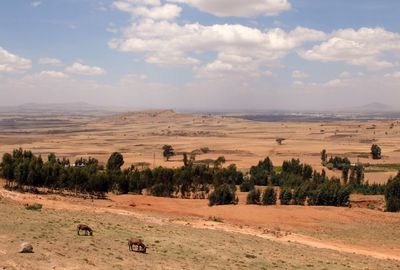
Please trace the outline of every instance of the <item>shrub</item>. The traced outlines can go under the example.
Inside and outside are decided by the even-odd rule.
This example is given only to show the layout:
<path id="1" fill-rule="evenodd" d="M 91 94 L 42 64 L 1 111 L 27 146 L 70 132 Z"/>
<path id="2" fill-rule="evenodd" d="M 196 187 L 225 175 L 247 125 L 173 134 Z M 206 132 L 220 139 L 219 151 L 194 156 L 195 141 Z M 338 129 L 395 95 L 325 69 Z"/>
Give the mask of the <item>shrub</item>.
<path id="1" fill-rule="evenodd" d="M 400 210 L 400 171 L 399 174 L 394 178 L 389 179 L 388 183 L 387 184 L 385 192 L 386 210 L 390 212 L 399 212 Z"/>
<path id="2" fill-rule="evenodd" d="M 224 222 L 222 218 L 215 216 L 210 216 L 208 219 L 208 221 L 210 221 L 222 223 Z"/>
<path id="3" fill-rule="evenodd" d="M 167 186 L 166 185 L 162 183 L 158 183 L 158 184 L 153 185 L 150 190 L 150 194 L 153 196 L 160 197 L 169 197 L 171 196 L 171 192 L 169 191 Z"/>
<path id="4" fill-rule="evenodd" d="M 309 188 L 309 184 L 307 183 L 305 183 L 295 189 L 292 195 L 294 204 L 297 205 L 304 205 L 307 198 L 307 196 Z"/>
<path id="5" fill-rule="evenodd" d="M 240 186 L 240 191 L 243 192 L 248 192 L 252 190 L 253 188 L 254 190 L 254 183 L 252 181 L 246 180 L 245 182 L 244 180 Z"/>
<path id="6" fill-rule="evenodd" d="M 209 147 L 202 147 L 200 150 L 201 152 L 205 154 L 210 152 L 210 151 Z"/>
<path id="7" fill-rule="evenodd" d="M 34 211 L 38 211 L 42 209 L 42 204 L 35 203 L 31 205 L 27 205 L 26 204 L 25 209 Z"/>
<path id="8" fill-rule="evenodd" d="M 124 163 L 124 160 L 122 154 L 118 152 L 114 152 L 109 158 L 106 166 L 108 171 L 120 171 L 121 167 Z"/>
<path id="9" fill-rule="evenodd" d="M 280 194 L 280 199 L 281 205 L 287 205 L 291 204 L 292 196 L 293 198 L 292 194 L 292 190 L 290 189 L 281 189 Z"/>
<path id="10" fill-rule="evenodd" d="M 328 170 L 333 170 L 334 168 L 334 167 L 333 163 L 328 163 L 327 162 L 326 167 Z"/>
<path id="11" fill-rule="evenodd" d="M 337 206 L 348 206 L 350 203 L 350 195 L 352 191 L 352 190 L 351 186 L 347 186 L 345 187 L 341 187 L 341 188 L 338 193 Z"/>
<path id="12" fill-rule="evenodd" d="M 274 174 L 274 167 L 272 162 L 269 157 L 268 157 L 263 160 L 264 161 L 259 161 L 258 165 L 256 166 L 251 166 L 250 171 L 251 181 L 257 185 L 261 185 L 264 186 L 268 185 L 268 178 Z"/>
<path id="13" fill-rule="evenodd" d="M 260 190 L 254 188 L 248 193 L 246 203 L 249 204 L 260 204 L 260 198 L 261 194 Z"/>
<path id="14" fill-rule="evenodd" d="M 210 194 L 209 199 L 209 206 L 218 205 L 235 204 L 237 201 L 236 197 L 235 192 L 231 187 L 230 185 L 226 184 L 222 184 L 215 189 L 215 191 Z"/>
<path id="15" fill-rule="evenodd" d="M 381 159 L 381 149 L 377 144 L 373 144 L 371 147 L 371 154 L 373 159 Z"/>
<path id="16" fill-rule="evenodd" d="M 276 193 L 274 188 L 272 187 L 267 187 L 264 191 L 262 195 L 262 204 L 265 205 L 275 205 L 276 203 Z"/>

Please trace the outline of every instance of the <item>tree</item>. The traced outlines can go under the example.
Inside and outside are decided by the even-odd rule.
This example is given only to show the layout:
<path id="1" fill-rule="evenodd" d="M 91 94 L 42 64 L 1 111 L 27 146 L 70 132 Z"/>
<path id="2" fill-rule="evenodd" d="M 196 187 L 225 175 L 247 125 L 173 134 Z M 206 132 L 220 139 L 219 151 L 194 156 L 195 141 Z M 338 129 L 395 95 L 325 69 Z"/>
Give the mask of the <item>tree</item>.
<path id="1" fill-rule="evenodd" d="M 276 141 L 278 144 L 278 145 L 282 145 L 283 141 L 287 140 L 284 138 L 277 138 Z"/>
<path id="2" fill-rule="evenodd" d="M 268 183 L 268 178 L 273 176 L 274 174 L 274 167 L 272 162 L 269 157 L 268 157 L 263 160 L 264 161 L 259 161 L 258 165 L 256 166 L 252 166 L 250 169 L 250 178 L 253 183 L 254 181 L 254 184 L 259 185 L 266 186 Z"/>
<path id="3" fill-rule="evenodd" d="M 48 162 L 53 163 L 57 162 L 57 159 L 55 154 L 54 153 L 50 153 L 48 156 Z"/>
<path id="4" fill-rule="evenodd" d="M 275 205 L 276 203 L 276 193 L 274 188 L 272 187 L 267 187 L 264 191 L 262 195 L 262 204 L 265 205 Z"/>
<path id="5" fill-rule="evenodd" d="M 221 168 L 222 166 L 226 161 L 225 157 L 223 156 L 221 156 L 217 158 L 214 162 L 214 167 L 217 168 Z"/>
<path id="6" fill-rule="evenodd" d="M 174 156 L 175 154 L 175 152 L 172 146 L 170 145 L 164 145 L 162 149 L 163 151 L 163 157 L 167 160 L 165 161 L 169 161 L 170 157 Z"/>
<path id="7" fill-rule="evenodd" d="M 347 184 L 348 180 L 349 180 L 349 176 L 350 166 L 344 166 L 342 170 L 342 177 L 345 184 Z"/>
<path id="8" fill-rule="evenodd" d="M 371 147 L 371 150 L 372 158 L 376 160 L 376 159 L 380 159 L 382 158 L 381 155 L 381 149 L 377 144 L 373 144 Z"/>
<path id="9" fill-rule="evenodd" d="M 254 183 L 250 180 L 246 180 L 244 181 L 243 181 L 239 188 L 240 188 L 241 193 L 242 192 L 248 192 L 252 190 L 253 188 L 254 190 Z"/>
<path id="10" fill-rule="evenodd" d="M 183 153 L 183 159 L 184 167 L 187 167 L 189 164 L 189 160 L 187 154 L 188 153 Z"/>
<path id="11" fill-rule="evenodd" d="M 124 163 L 123 155 L 122 154 L 118 152 L 114 152 L 109 158 L 107 162 L 107 167 L 106 165 L 107 171 L 111 172 L 120 171 L 122 166 Z"/>
<path id="12" fill-rule="evenodd" d="M 210 194 L 209 199 L 209 206 L 217 205 L 236 204 L 237 200 L 234 189 L 233 191 L 231 187 L 231 186 L 227 184 L 222 184 L 215 189 L 215 191 Z"/>
<path id="13" fill-rule="evenodd" d="M 4 178 L 8 180 L 12 180 L 14 177 L 14 165 L 12 156 L 8 153 L 5 153 L 3 156 L 2 161 L 0 165 L 1 169 L 1 174 Z"/>
<path id="14" fill-rule="evenodd" d="M 260 204 L 260 200 L 261 194 L 260 190 L 254 188 L 248 193 L 246 203 L 249 204 Z"/>
<path id="15" fill-rule="evenodd" d="M 292 195 L 294 202 L 295 205 L 304 205 L 306 201 L 309 188 L 310 184 L 306 182 L 300 186 L 295 189 Z"/>
<path id="16" fill-rule="evenodd" d="M 327 153 L 325 149 L 324 148 L 321 152 L 321 160 L 323 165 L 325 165 L 327 160 Z"/>
<path id="17" fill-rule="evenodd" d="M 386 210 L 390 212 L 399 212 L 400 210 L 400 171 L 397 176 L 394 178 L 389 179 L 388 183 L 387 184 L 385 192 Z"/>
<path id="18" fill-rule="evenodd" d="M 292 197 L 293 197 L 291 189 L 287 189 L 283 188 L 282 190 L 281 188 L 280 195 L 280 199 L 281 205 L 287 205 L 291 204 Z"/>

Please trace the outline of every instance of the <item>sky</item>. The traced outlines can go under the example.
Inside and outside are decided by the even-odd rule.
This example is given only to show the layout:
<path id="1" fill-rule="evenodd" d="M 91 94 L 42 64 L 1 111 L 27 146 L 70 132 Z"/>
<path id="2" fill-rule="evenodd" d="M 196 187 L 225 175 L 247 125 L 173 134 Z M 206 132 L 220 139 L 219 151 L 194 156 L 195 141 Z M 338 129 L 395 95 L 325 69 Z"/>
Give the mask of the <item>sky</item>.
<path id="1" fill-rule="evenodd" d="M 29 103 L 58 103 L 81 102 L 105 106 L 120 106 L 139 109 L 158 108 L 223 111 L 228 110 L 269 110 L 273 109 L 316 110 L 354 107 L 377 102 L 400 108 L 400 1 L 395 0 L 183 0 L 0 0 L 0 106 L 11 106 Z"/>

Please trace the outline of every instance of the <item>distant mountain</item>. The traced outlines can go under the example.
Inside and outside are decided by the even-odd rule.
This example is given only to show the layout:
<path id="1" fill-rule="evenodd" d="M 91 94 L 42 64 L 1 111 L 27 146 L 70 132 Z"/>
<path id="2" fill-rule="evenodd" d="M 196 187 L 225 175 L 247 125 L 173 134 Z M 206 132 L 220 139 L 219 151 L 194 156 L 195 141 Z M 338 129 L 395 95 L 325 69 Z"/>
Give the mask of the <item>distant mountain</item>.
<path id="1" fill-rule="evenodd" d="M 16 106 L 10 106 L 0 107 L 0 113 L 12 113 L 25 114 L 34 113 L 57 114 L 93 114 L 99 113 L 104 114 L 104 113 L 108 114 L 112 112 L 117 112 L 117 110 L 113 108 L 106 107 L 93 105 L 87 103 L 81 102 L 75 103 L 28 103 Z"/>
<path id="2" fill-rule="evenodd" d="M 374 103 L 369 103 L 369 104 L 353 108 L 354 111 L 365 112 L 388 112 L 395 111 L 395 110 L 392 106 L 377 102 L 372 102 Z"/>

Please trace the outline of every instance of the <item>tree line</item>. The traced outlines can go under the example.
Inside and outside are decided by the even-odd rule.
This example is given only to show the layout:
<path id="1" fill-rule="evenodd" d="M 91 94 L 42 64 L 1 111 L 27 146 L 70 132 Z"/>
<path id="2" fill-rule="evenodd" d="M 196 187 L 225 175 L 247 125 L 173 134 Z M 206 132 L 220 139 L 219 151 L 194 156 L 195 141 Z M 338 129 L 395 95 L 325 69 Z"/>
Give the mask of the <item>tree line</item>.
<path id="1" fill-rule="evenodd" d="M 54 190 L 65 190 L 102 196 L 107 192 L 126 193 L 130 192 L 141 194 L 145 188 L 149 194 L 156 196 L 189 198 L 191 197 L 206 198 L 211 189 L 215 189 L 222 184 L 226 184 L 233 190 L 243 182 L 243 173 L 237 170 L 236 165 L 231 165 L 225 168 L 219 165 L 220 160 L 212 167 L 200 164 L 193 164 L 192 160 L 184 159 L 184 166 L 175 169 L 162 167 L 141 169 L 131 166 L 125 169 L 121 169 L 124 164 L 124 159 L 121 153 L 115 152 L 109 158 L 105 167 L 99 164 L 98 160 L 94 158 L 81 158 L 72 163 L 66 159 L 59 159 L 53 154 L 49 154 L 45 162 L 40 155 L 36 156 L 32 152 L 21 149 L 16 149 L 11 153 L 4 154 L 0 166 L 1 175 L 7 180 L 6 186 L 20 189 L 33 188 L 46 188 Z"/>
<path id="2" fill-rule="evenodd" d="M 327 177 L 324 170 L 320 173 L 313 169 L 311 165 L 301 163 L 299 159 L 292 159 L 283 162 L 281 172 L 277 173 L 271 161 L 268 157 L 264 160 L 259 162 L 257 166 L 253 166 L 250 170 L 250 178 L 244 182 L 240 187 L 241 191 L 250 190 L 247 199 L 247 204 L 262 204 L 266 205 L 273 204 L 277 201 L 279 194 L 279 199 L 282 205 L 294 204 L 295 205 L 306 205 L 349 206 L 349 198 L 352 190 L 350 186 L 341 184 L 340 179 Z M 256 185 L 269 186 L 262 194 L 255 187 Z M 280 193 L 276 192 L 274 187 L 280 186 Z M 266 200 L 267 196 L 273 199 Z M 271 203 L 264 203 L 267 201 Z"/>
<path id="3" fill-rule="evenodd" d="M 354 176 L 350 177 L 351 181 L 342 181 L 338 177 L 327 178 L 325 171 L 318 172 L 310 165 L 303 163 L 298 159 L 284 161 L 279 171 L 268 157 L 251 167 L 248 175 L 244 175 L 234 164 L 224 167 L 221 156 L 213 166 L 202 164 L 195 164 L 193 160 L 183 156 L 183 166 L 176 168 L 167 168 L 163 167 L 139 169 L 133 166 L 122 169 L 124 162 L 123 154 L 116 152 L 111 154 L 105 166 L 101 165 L 96 158 L 81 158 L 72 163 L 66 158 L 61 159 L 50 153 L 45 161 L 41 156 L 34 155 L 31 151 L 16 149 L 11 153 L 5 153 L 0 164 L 0 173 L 7 181 L 6 186 L 11 188 L 26 189 L 46 188 L 61 191 L 65 190 L 69 191 L 89 194 L 102 197 L 108 192 L 112 192 L 125 194 L 130 192 L 140 194 L 145 190 L 149 195 L 164 197 L 195 198 L 209 198 L 209 205 L 232 204 L 238 203 L 235 187 L 239 186 L 241 191 L 249 191 L 247 203 L 268 205 L 275 204 L 279 198 L 281 204 L 308 205 L 343 206 L 349 205 L 349 198 L 351 193 L 362 191 L 369 194 L 385 193 L 388 204 L 387 209 L 391 211 L 400 211 L 400 175 L 389 180 L 388 186 L 372 185 L 364 183 L 363 172 L 353 168 Z M 268 186 L 263 193 L 257 190 L 256 186 Z M 276 192 L 276 186 L 280 187 L 280 193 Z"/>

